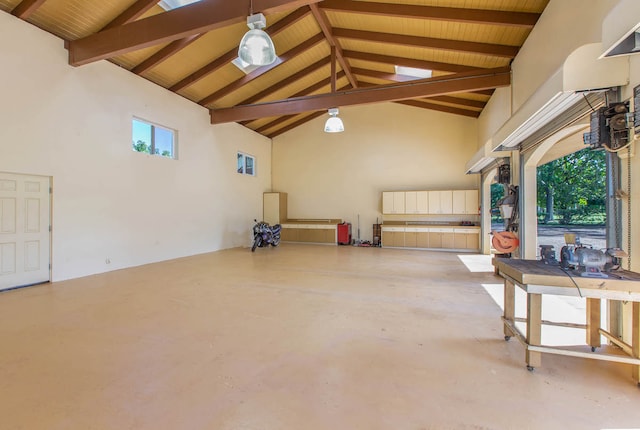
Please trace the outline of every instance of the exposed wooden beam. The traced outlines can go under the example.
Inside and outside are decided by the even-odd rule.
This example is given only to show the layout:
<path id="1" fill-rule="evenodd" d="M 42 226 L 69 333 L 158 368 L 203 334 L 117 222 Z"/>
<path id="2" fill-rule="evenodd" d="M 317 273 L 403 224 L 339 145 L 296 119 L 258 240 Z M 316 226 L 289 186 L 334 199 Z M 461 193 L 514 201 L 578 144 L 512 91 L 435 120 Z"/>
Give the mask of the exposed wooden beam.
<path id="1" fill-rule="evenodd" d="M 393 73 L 387 73 L 368 69 L 358 68 L 353 68 L 353 72 L 357 75 L 365 76 L 389 81 L 398 82 L 406 82 L 415 81 L 417 78 L 397 74 Z"/>
<path id="2" fill-rule="evenodd" d="M 396 44 L 452 51 L 456 51 L 500 57 L 509 58 L 514 58 L 517 53 L 519 48 L 515 46 L 473 42 L 455 40 L 431 38 L 387 33 L 382 33 L 341 28 L 333 28 L 333 35 L 338 38 L 344 38 L 391 44 Z"/>
<path id="3" fill-rule="evenodd" d="M 326 78 L 307 88 L 291 96 L 291 98 L 302 97 L 313 93 L 317 91 L 326 86 L 330 85 L 330 78 Z M 298 114 L 294 114 L 280 117 L 254 130 L 255 132 L 261 133 L 271 128 L 281 122 L 289 118 L 297 115 Z M 338 80 L 346 76 L 343 70 L 337 74 L 336 80 Z M 242 124 L 246 125 L 253 121 L 245 121 Z"/>
<path id="4" fill-rule="evenodd" d="M 273 132 L 266 135 L 266 137 L 272 138 L 297 127 L 305 123 L 328 113 L 322 109 L 321 111 L 315 112 L 305 116 L 292 123 L 285 126 Z M 282 123 L 291 118 L 298 115 L 291 115 L 286 117 L 282 117 L 272 123 L 274 123 L 272 127 L 278 124 L 278 123 Z M 351 87 L 350 83 L 344 86 L 339 89 L 340 91 L 345 90 Z"/>
<path id="5" fill-rule="evenodd" d="M 479 117 L 480 113 L 479 111 L 468 110 L 464 109 L 430 103 L 425 101 L 409 100 L 405 100 L 403 101 L 397 101 L 396 103 L 410 106 L 439 111 L 443 112 L 475 118 Z"/>
<path id="6" fill-rule="evenodd" d="M 190 85 L 191 85 L 229 63 L 237 57 L 238 49 L 237 47 L 228 51 L 221 56 L 187 76 L 169 88 L 171 91 L 176 92 Z M 310 8 L 304 7 L 293 12 L 270 27 L 264 30 L 271 36 L 273 36 L 284 30 L 310 13 Z"/>
<path id="7" fill-rule="evenodd" d="M 273 132 L 266 135 L 266 137 L 271 138 L 275 137 L 286 132 L 295 128 L 303 124 L 321 116 L 325 115 L 327 113 L 324 111 L 320 111 L 311 113 L 310 114 L 279 129 Z"/>
<path id="8" fill-rule="evenodd" d="M 239 121 L 325 109 L 336 106 L 345 106 L 412 99 L 416 98 L 443 95 L 460 92 L 469 92 L 491 88 L 501 87 L 510 85 L 510 68 L 500 68 L 498 69 L 487 69 L 480 72 L 469 72 L 400 84 L 381 85 L 370 89 L 356 89 L 330 94 L 324 94 L 312 96 L 251 105 L 239 106 L 211 110 L 211 124 Z"/>
<path id="9" fill-rule="evenodd" d="M 11 14 L 21 19 L 25 20 L 39 8 L 46 0 L 22 0 L 11 12 Z"/>
<path id="10" fill-rule="evenodd" d="M 222 67 L 228 64 L 238 56 L 238 48 L 233 48 L 211 62 L 192 73 L 181 80 L 169 88 L 170 91 L 177 92 L 186 87 L 193 84 Z"/>
<path id="11" fill-rule="evenodd" d="M 535 13 L 459 8 L 397 4 L 344 0 L 325 0 L 321 5 L 322 9 L 341 12 L 410 18 L 484 24 L 514 26 L 532 28 L 539 18 L 540 14 Z"/>
<path id="12" fill-rule="evenodd" d="M 343 54 L 341 46 L 334 37 L 331 25 L 324 11 L 320 10 L 317 4 L 311 4 L 310 7 L 312 13 L 331 47 L 335 48 L 335 53 L 337 61 L 339 62 L 341 67 L 345 72 L 349 81 L 355 89 L 357 86 L 357 81 L 351 72 L 350 66 Z"/>
<path id="13" fill-rule="evenodd" d="M 362 52 L 345 50 L 343 52 L 344 56 L 348 58 L 372 62 L 424 69 L 447 72 L 457 73 L 478 70 L 478 68 L 469 66 L 429 61 L 420 60 L 408 58 L 383 55 L 366 53 Z"/>
<path id="14" fill-rule="evenodd" d="M 279 90 L 318 70 L 323 67 L 324 67 L 330 63 L 330 57 L 325 57 L 297 72 L 280 81 L 276 84 L 238 103 L 240 105 L 251 104 L 258 101 Z"/>
<path id="15" fill-rule="evenodd" d="M 76 66 L 86 64 L 159 44 L 171 42 L 191 35 L 205 33 L 209 31 L 242 22 L 246 19 L 248 12 L 245 2 L 221 0 L 203 0 L 192 4 L 116 27 L 73 41 L 68 43 L 69 55 L 69 64 Z M 254 11 L 269 14 L 298 8 L 321 0 L 254 0 L 253 5 Z"/>
<path id="16" fill-rule="evenodd" d="M 150 9 L 158 3 L 158 0 L 138 0 L 132 5 L 123 12 L 117 17 L 105 26 L 101 31 L 111 28 L 117 27 L 126 24 L 135 20 L 141 16 Z"/>
<path id="17" fill-rule="evenodd" d="M 415 99 L 418 101 L 424 101 L 428 103 L 430 101 L 435 101 L 445 103 L 454 104 L 460 106 L 468 107 L 478 109 L 484 109 L 487 103 L 478 100 L 464 99 L 460 97 L 444 96 L 435 96 L 425 99 Z M 370 88 L 376 86 L 376 84 L 361 81 L 360 86 Z M 396 82 L 402 82 L 401 80 Z"/>
<path id="18" fill-rule="evenodd" d="M 141 74 L 150 69 L 156 66 L 198 39 L 204 35 L 200 34 L 198 35 L 194 35 L 181 39 L 172 42 L 154 54 L 132 69 L 131 71 L 136 74 Z"/>
<path id="19" fill-rule="evenodd" d="M 448 96 L 442 95 L 444 96 L 438 96 L 430 97 L 425 101 L 437 101 L 471 108 L 482 109 L 486 106 L 486 102 L 476 100 L 466 99 L 458 97 Z"/>
<path id="20" fill-rule="evenodd" d="M 200 100 L 198 103 L 206 106 L 227 95 L 262 75 L 272 70 L 313 47 L 325 39 L 322 34 L 318 33 L 313 37 L 305 41 L 278 57 L 276 61 L 272 64 L 267 66 L 262 66 L 250 73 Z"/>

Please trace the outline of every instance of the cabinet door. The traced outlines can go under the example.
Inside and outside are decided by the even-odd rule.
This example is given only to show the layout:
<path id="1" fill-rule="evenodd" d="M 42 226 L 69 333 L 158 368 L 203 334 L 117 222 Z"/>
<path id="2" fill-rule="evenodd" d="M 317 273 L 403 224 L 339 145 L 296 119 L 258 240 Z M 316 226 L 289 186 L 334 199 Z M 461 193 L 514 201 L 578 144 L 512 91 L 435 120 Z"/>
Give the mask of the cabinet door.
<path id="1" fill-rule="evenodd" d="M 323 229 L 324 238 L 323 243 L 337 243 L 337 230 L 333 229 L 325 229 L 324 231 Z"/>
<path id="2" fill-rule="evenodd" d="M 470 214 L 477 215 L 479 214 L 479 195 L 477 190 L 465 190 L 465 202 L 466 214 Z"/>
<path id="3" fill-rule="evenodd" d="M 383 214 L 393 214 L 394 208 L 394 202 L 393 193 L 391 192 L 383 192 L 382 195 L 382 210 Z"/>
<path id="4" fill-rule="evenodd" d="M 451 233 L 442 233 L 442 248 L 452 249 L 456 247 L 455 246 L 454 239 L 455 235 L 452 231 Z"/>
<path id="5" fill-rule="evenodd" d="M 393 246 L 403 247 L 404 245 L 404 231 L 394 231 L 393 234 Z"/>
<path id="6" fill-rule="evenodd" d="M 465 233 L 455 233 L 454 236 L 454 246 L 452 246 L 456 249 L 467 249 L 467 236 L 469 236 Z"/>
<path id="7" fill-rule="evenodd" d="M 442 234 L 444 233 L 436 232 L 429 232 L 428 234 L 429 246 L 431 248 L 442 248 Z"/>
<path id="8" fill-rule="evenodd" d="M 453 190 L 452 193 L 452 210 L 454 214 L 467 214 L 466 207 L 466 190 Z"/>
<path id="9" fill-rule="evenodd" d="M 480 240 L 479 233 L 469 233 L 465 235 L 467 240 L 466 241 L 466 249 L 475 250 L 479 250 L 480 248 L 480 243 L 479 245 Z"/>
<path id="10" fill-rule="evenodd" d="M 417 192 L 413 191 L 409 191 L 405 192 L 405 208 L 404 213 L 407 214 L 414 214 L 418 213 L 417 204 Z"/>
<path id="11" fill-rule="evenodd" d="M 453 192 L 450 190 L 446 190 L 444 191 L 440 191 L 440 204 L 441 212 L 439 213 L 446 214 L 453 214 Z"/>
<path id="12" fill-rule="evenodd" d="M 428 197 L 428 192 L 426 191 L 419 191 L 417 192 L 416 193 L 416 213 L 421 214 L 428 214 L 429 212 Z"/>
<path id="13" fill-rule="evenodd" d="M 405 192 L 394 192 L 393 195 L 393 206 L 394 212 L 392 213 L 399 214 L 404 214 L 405 212 Z"/>
<path id="14" fill-rule="evenodd" d="M 439 191 L 428 191 L 428 204 L 429 214 L 441 214 L 440 193 Z"/>
<path id="15" fill-rule="evenodd" d="M 284 241 L 297 241 L 298 239 L 298 229 L 294 228 L 283 228 L 281 231 L 281 240 Z"/>
<path id="16" fill-rule="evenodd" d="M 416 246 L 419 248 L 428 248 L 429 246 L 429 233 L 427 232 L 419 232 L 417 233 Z"/>
<path id="17" fill-rule="evenodd" d="M 404 239 L 404 245 L 405 247 L 416 248 L 417 246 L 417 237 L 418 233 L 416 232 L 405 232 Z"/>
<path id="18" fill-rule="evenodd" d="M 313 237 L 312 236 L 312 230 L 305 228 L 301 228 L 299 229 L 298 230 L 298 240 L 301 242 L 312 242 Z"/>

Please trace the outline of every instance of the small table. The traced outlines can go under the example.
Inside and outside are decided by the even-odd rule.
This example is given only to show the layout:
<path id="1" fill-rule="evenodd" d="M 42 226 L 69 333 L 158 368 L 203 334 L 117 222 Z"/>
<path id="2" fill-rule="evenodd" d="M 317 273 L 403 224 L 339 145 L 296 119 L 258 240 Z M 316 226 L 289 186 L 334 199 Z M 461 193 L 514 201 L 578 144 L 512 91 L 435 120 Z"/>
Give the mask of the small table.
<path id="1" fill-rule="evenodd" d="M 640 386 L 640 273 L 623 270 L 614 271 L 608 278 L 591 278 L 564 271 L 559 266 L 547 265 L 540 261 L 502 258 L 494 258 L 492 262 L 498 274 L 504 278 L 504 312 L 503 317 L 505 341 L 514 336 L 525 345 L 525 358 L 528 370 L 541 366 L 542 353 L 548 353 L 632 364 L 632 379 Z M 542 321 L 542 294 L 586 297 L 586 325 L 570 324 Z M 601 299 L 632 302 L 632 341 L 629 345 L 601 327 Z M 541 346 L 541 328 L 543 324 L 586 328 L 586 344 L 591 346 L 592 353 L 578 351 L 560 347 Z M 525 319 L 515 317 L 515 285 L 527 293 L 527 314 Z M 595 353 L 596 348 L 601 346 L 601 334 L 627 354 L 625 355 Z M 521 333 L 514 323 L 518 321 L 526 322 L 526 334 Z"/>

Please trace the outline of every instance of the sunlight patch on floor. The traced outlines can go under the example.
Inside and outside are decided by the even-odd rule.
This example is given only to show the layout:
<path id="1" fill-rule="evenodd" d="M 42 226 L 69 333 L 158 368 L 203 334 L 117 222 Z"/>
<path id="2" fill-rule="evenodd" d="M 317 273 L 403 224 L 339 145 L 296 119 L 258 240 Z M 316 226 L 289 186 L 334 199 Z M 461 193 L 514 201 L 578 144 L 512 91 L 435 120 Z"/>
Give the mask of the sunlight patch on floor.
<path id="1" fill-rule="evenodd" d="M 582 324 L 586 324 L 586 300 L 578 297 L 543 295 L 542 300 L 542 320 Z M 542 344 L 550 346 L 571 345 L 584 345 L 586 340 L 586 333 L 584 329 L 542 325 Z M 483 287 L 498 306 L 503 312 L 504 296 L 504 284 L 482 284 Z M 526 292 L 516 287 L 515 308 L 515 315 L 522 318 L 526 318 Z M 526 324 L 517 322 L 516 326 L 524 335 L 526 332 Z M 604 305 L 602 315 L 603 328 L 607 319 Z"/>
<path id="2" fill-rule="evenodd" d="M 494 268 L 491 263 L 492 255 L 472 254 L 459 254 L 458 257 L 462 263 L 466 266 L 469 271 L 474 273 L 481 272 L 493 272 Z"/>

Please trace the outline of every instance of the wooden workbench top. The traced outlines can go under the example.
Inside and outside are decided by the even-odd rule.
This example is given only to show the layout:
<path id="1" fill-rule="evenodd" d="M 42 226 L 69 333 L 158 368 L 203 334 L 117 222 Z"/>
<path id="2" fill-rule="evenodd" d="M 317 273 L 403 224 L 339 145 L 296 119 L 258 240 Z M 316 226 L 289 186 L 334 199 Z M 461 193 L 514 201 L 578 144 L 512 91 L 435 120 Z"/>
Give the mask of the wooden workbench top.
<path id="1" fill-rule="evenodd" d="M 640 273 L 623 270 L 618 270 L 607 273 L 608 278 L 601 278 L 583 277 L 571 270 L 564 271 L 557 265 L 549 265 L 537 260 L 532 260 L 501 258 L 495 257 L 492 261 L 493 265 L 498 269 L 500 273 L 506 275 L 522 285 L 536 285 L 576 289 L 576 285 L 582 290 L 614 291 L 636 295 L 640 293 Z"/>

